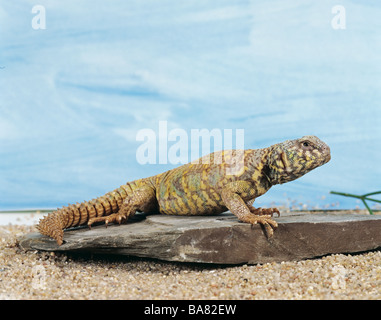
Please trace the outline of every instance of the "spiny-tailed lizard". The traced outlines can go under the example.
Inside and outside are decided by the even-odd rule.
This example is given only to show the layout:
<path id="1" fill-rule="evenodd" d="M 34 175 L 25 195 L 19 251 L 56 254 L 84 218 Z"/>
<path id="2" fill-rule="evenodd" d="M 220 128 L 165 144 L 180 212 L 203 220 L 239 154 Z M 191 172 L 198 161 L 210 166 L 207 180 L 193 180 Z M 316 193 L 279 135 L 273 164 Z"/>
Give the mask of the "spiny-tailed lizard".
<path id="1" fill-rule="evenodd" d="M 329 161 L 331 157 L 329 147 L 316 136 L 305 136 L 299 139 L 289 140 L 261 149 L 235 150 L 227 150 L 215 152 L 200 159 L 154 176 L 129 182 L 114 190 L 98 198 L 79 204 L 74 204 L 58 209 L 39 221 L 37 229 L 43 234 L 54 238 L 60 246 L 63 242 L 63 230 L 71 227 L 87 224 L 90 228 L 93 223 L 100 222 L 107 224 L 112 222 L 121 223 L 126 221 L 133 216 L 136 212 L 157 213 L 172 215 L 214 215 L 229 210 L 241 221 L 252 224 L 260 223 L 264 226 L 269 237 L 273 236 L 273 229 L 277 227 L 277 222 L 272 219 L 273 213 L 280 214 L 277 208 L 262 209 L 253 207 L 254 200 L 268 191 L 273 185 L 280 184 L 294 180 Z"/>

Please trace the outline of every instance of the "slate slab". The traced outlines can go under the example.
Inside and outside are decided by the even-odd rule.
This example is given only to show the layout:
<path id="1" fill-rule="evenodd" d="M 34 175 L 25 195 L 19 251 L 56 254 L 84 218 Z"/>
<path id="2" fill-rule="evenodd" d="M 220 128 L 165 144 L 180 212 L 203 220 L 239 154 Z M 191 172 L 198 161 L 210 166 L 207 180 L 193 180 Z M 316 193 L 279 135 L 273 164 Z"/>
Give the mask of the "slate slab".
<path id="1" fill-rule="evenodd" d="M 338 212 L 334 213 L 317 213 L 300 212 L 285 214 L 275 219 L 279 225 L 272 239 L 267 238 L 262 227 L 258 225 L 253 226 L 240 222 L 232 213 L 226 213 L 216 216 L 174 216 L 137 214 L 133 220 L 123 225 L 110 225 L 106 229 L 104 225 L 94 226 L 90 231 L 87 227 L 69 230 L 65 232 L 64 245 L 58 246 L 54 240 L 36 233 L 29 234 L 20 239 L 19 243 L 21 247 L 27 250 L 66 251 L 84 251 L 96 253 L 111 254 L 156 258 L 161 260 L 206 263 L 225 264 L 251 264 L 299 260 L 337 253 L 352 253 L 366 251 L 381 247 L 381 215 L 363 215 Z"/>

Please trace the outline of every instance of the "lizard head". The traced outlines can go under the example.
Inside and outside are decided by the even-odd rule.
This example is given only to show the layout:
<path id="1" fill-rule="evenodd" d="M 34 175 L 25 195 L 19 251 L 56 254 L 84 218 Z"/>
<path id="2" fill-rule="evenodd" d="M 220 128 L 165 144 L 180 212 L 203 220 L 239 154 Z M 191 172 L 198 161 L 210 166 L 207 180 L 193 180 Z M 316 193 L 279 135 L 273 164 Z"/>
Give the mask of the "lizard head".
<path id="1" fill-rule="evenodd" d="M 305 136 L 299 139 L 290 140 L 274 145 L 270 147 L 271 151 L 267 161 L 268 171 L 269 171 L 267 175 L 272 183 L 273 184 L 279 184 L 294 180 L 302 176 L 312 170 L 328 162 L 331 158 L 329 146 L 315 136 Z"/>

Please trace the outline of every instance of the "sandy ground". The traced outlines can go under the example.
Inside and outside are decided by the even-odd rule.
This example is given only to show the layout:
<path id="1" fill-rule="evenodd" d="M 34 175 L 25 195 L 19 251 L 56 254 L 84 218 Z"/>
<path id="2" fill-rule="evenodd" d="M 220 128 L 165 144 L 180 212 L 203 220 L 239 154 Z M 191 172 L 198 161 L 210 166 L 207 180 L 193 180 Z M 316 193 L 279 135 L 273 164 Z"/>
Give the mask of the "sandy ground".
<path id="1" fill-rule="evenodd" d="M 296 262 L 271 263 L 260 265 L 223 266 L 173 263 L 147 259 L 103 256 L 67 255 L 33 251 L 23 252 L 17 245 L 17 237 L 34 230 L 32 226 L 20 225 L 0 226 L 0 299 L 381 299 L 381 250 L 355 255 L 333 255 L 315 259 Z"/>

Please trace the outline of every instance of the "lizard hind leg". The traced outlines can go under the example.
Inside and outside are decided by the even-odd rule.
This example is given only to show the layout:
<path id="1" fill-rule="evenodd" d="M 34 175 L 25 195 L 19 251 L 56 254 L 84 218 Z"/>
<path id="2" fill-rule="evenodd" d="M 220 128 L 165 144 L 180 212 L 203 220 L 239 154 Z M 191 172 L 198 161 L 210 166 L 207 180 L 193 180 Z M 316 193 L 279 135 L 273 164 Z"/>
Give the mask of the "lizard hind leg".
<path id="1" fill-rule="evenodd" d="M 148 186 L 143 186 L 133 191 L 133 193 L 126 198 L 123 203 L 118 212 L 106 216 L 98 217 L 94 217 L 88 220 L 88 226 L 91 228 L 92 223 L 100 222 L 104 222 L 106 226 L 110 223 L 116 223 L 120 224 L 126 221 L 130 218 L 135 215 L 136 211 L 145 211 L 145 208 L 150 207 L 152 203 L 156 203 L 156 199 L 155 192 L 153 188 Z"/>
<path id="2" fill-rule="evenodd" d="M 278 209 L 276 208 L 255 208 L 251 206 L 249 206 L 249 208 L 250 212 L 254 214 L 259 216 L 268 215 L 272 217 L 275 212 L 278 216 L 279 218 L 280 214 L 280 213 Z"/>
<path id="3" fill-rule="evenodd" d="M 280 214 L 280 213 L 278 209 L 276 208 L 257 208 L 253 207 L 253 202 L 254 204 L 255 199 L 249 200 L 251 201 L 246 202 L 246 204 L 252 214 L 259 215 L 259 216 L 264 215 L 269 215 L 272 217 L 275 212 L 278 216 L 279 218 Z"/>

